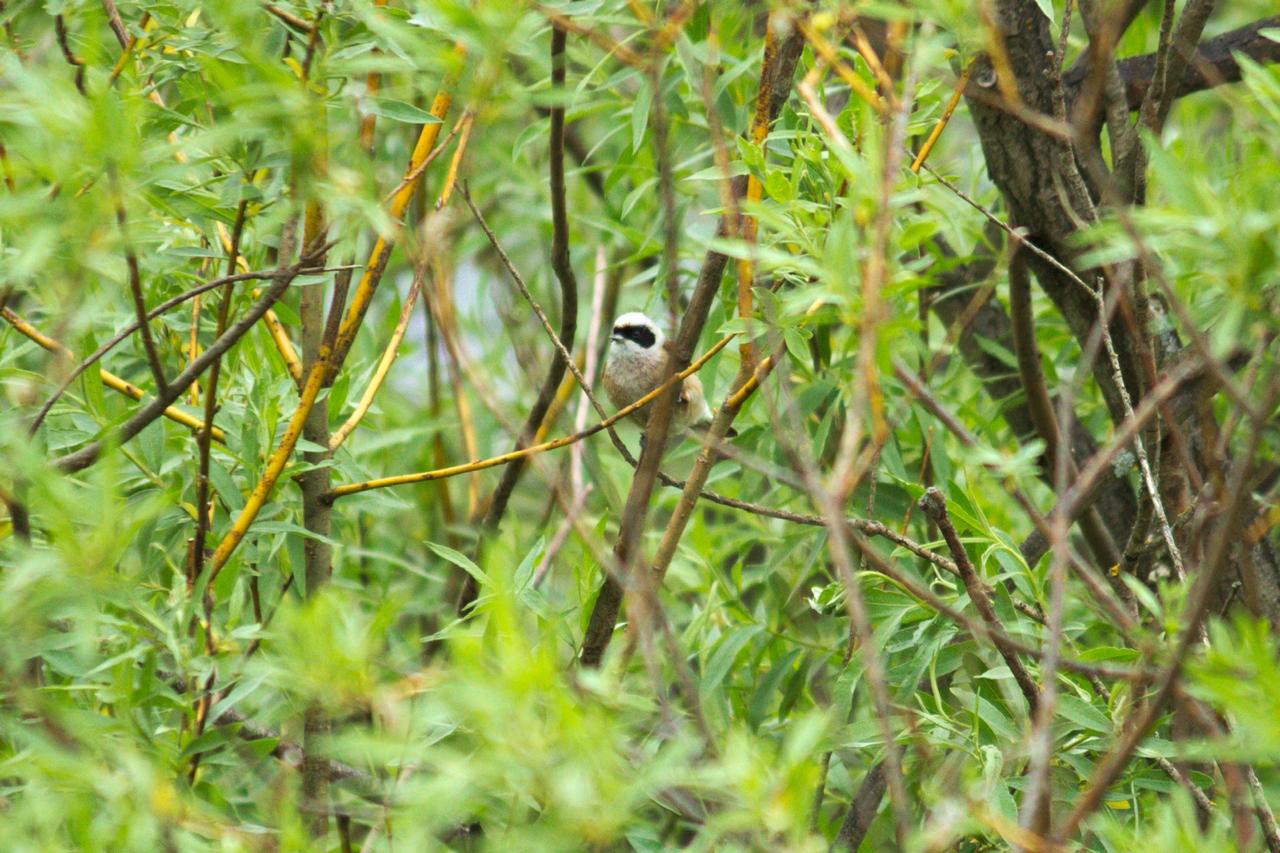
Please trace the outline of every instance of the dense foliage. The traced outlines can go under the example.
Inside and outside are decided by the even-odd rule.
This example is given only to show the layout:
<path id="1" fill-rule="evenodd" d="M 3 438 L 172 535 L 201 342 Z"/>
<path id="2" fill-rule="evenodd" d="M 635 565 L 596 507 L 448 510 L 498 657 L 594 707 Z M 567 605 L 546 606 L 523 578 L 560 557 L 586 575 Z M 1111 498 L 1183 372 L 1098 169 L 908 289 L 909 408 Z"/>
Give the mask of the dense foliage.
<path id="1" fill-rule="evenodd" d="M 509 849 L 988 849 L 1277 849 L 1280 574 L 1278 544 L 1280 207 L 1280 21 L 1266 0 L 1230 4 L 1004 0 L 990 3 L 491 2 L 8 0 L 0 5 L 0 394 L 0 845 L 4 850 Z M 709 434 L 666 441 L 672 394 L 652 405 L 644 443 L 630 422 L 510 463 L 463 466 L 600 422 L 574 374 L 598 386 L 613 316 L 642 310 L 668 328 L 673 371 L 736 333 L 698 372 L 717 417 Z"/>

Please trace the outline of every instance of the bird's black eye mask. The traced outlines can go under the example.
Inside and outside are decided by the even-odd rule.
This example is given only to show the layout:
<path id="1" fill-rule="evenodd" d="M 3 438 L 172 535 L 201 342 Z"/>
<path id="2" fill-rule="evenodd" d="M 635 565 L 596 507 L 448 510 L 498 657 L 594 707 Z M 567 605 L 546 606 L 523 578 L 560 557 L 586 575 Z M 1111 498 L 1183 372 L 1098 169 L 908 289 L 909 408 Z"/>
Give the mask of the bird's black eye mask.
<path id="1" fill-rule="evenodd" d="M 655 332 L 650 328 L 640 324 L 614 327 L 613 334 L 630 340 L 645 349 L 652 347 L 656 341 Z"/>

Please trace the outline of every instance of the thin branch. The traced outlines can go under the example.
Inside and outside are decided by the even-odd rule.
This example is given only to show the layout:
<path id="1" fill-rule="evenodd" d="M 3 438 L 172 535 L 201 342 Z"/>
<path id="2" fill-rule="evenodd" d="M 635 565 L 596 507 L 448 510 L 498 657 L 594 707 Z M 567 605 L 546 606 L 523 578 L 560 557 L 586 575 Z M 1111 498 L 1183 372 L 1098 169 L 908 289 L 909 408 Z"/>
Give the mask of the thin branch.
<path id="1" fill-rule="evenodd" d="M 1156 134 L 1162 129 L 1174 100 L 1172 91 L 1187 74 L 1187 70 L 1194 60 L 1195 52 L 1208 19 L 1217 4 L 1217 0 L 1188 0 L 1179 15 L 1177 27 L 1173 33 L 1170 59 L 1164 77 L 1158 81 L 1158 95 L 1155 99 L 1153 121 L 1147 123 Z M 1157 86 L 1153 85 L 1148 94 L 1148 99 L 1157 91 Z M 1145 103 L 1143 113 L 1146 118 Z"/>
<path id="2" fill-rule="evenodd" d="M 298 405 L 288 423 L 279 444 L 268 459 L 262 475 L 247 499 L 241 512 L 223 538 L 210 560 L 210 583 L 214 579 L 228 561 L 246 534 L 273 491 L 275 485 L 287 464 L 317 401 L 335 357 L 333 340 L 338 334 L 338 312 L 334 311 L 329 319 L 330 326 L 306 375 L 306 380 L 300 392 Z M 293 248 L 295 222 L 291 220 L 280 242 L 279 256 L 286 258 L 292 254 Z"/>
<path id="3" fill-rule="evenodd" d="M 882 575 L 918 601 L 953 621 L 974 639 L 991 644 L 1003 654 L 1022 655 L 1038 661 L 1043 658 L 1043 650 L 1038 646 L 1016 640 L 997 626 L 992 626 L 982 620 L 971 619 L 960 610 L 948 604 L 925 585 L 895 567 L 863 538 L 855 533 L 853 540 L 866 556 L 874 571 Z M 1064 656 L 1060 662 L 1060 668 L 1083 675 L 1128 682 L 1133 682 L 1155 675 L 1152 670 L 1138 666 L 1122 668 L 1082 661 Z"/>
<path id="4" fill-rule="evenodd" d="M 378 236 L 341 325 L 331 356 L 328 380 L 344 361 L 367 312 L 384 272 L 394 244 L 394 239 Z M 406 171 L 407 175 L 420 166 L 432 150 L 440 131 L 441 122 L 452 104 L 452 89 L 460 79 L 462 61 L 466 55 L 466 47 L 459 42 L 454 49 L 455 67 L 445 78 L 432 103 L 430 113 L 437 121 L 423 125 Z M 390 218 L 397 221 L 402 218 L 420 182 L 411 180 L 402 185 L 392 200 L 388 210 Z"/>
<path id="5" fill-rule="evenodd" d="M 115 211 L 117 223 L 125 246 L 125 252 L 129 275 L 129 286 L 144 350 L 158 393 L 163 394 L 167 388 L 167 381 L 147 318 L 147 312 L 142 287 L 138 261 L 129 239 L 126 212 L 121 197 L 115 169 L 109 166 L 108 173 L 115 201 Z"/>
<path id="6" fill-rule="evenodd" d="M 47 351 L 61 355 L 74 361 L 74 355 L 62 343 L 45 335 L 10 309 L 6 307 L 0 309 L 0 314 L 14 329 L 28 338 Z M 137 401 L 142 401 L 146 395 L 143 390 L 105 369 L 100 369 L 99 374 L 103 384 Z M 155 416 L 163 416 L 195 431 L 203 429 L 203 422 L 182 410 L 166 404 L 161 404 Z M 220 429 L 214 428 L 214 437 L 220 441 L 225 441 L 225 436 Z M 154 398 L 144 410 L 149 410 L 159 398 Z M 167 400 L 172 403 L 176 398 Z"/>
<path id="7" fill-rule="evenodd" d="M 967 447 L 978 447 L 977 439 L 936 398 L 914 373 L 899 361 L 895 360 L 894 373 L 915 395 L 924 406 L 932 413 Z M 1134 619 L 1116 598 L 1115 594 L 1080 560 L 1073 554 L 1069 554 L 1070 565 L 1089 586 L 1095 601 L 1104 606 L 1115 624 L 1126 636 L 1132 636 L 1136 630 Z M 1037 529 L 1053 540 L 1053 529 L 1020 488 L 1011 485 L 1009 490 L 1013 498 L 1025 512 Z"/>
<path id="8" fill-rule="evenodd" d="M 973 71 L 974 63 L 970 62 L 958 79 L 951 97 L 937 121 L 919 150 L 911 164 L 910 169 L 913 173 L 918 173 L 949 122 L 954 112 L 960 103 Z"/>
<path id="9" fill-rule="evenodd" d="M 85 75 L 83 59 L 76 55 L 70 47 L 69 36 L 64 17 L 61 13 L 54 16 L 56 37 L 63 56 L 66 61 L 75 71 L 75 85 L 81 95 L 87 95 L 84 79 Z"/>
<path id="10" fill-rule="evenodd" d="M 269 3 L 264 3 L 263 8 L 278 19 L 287 26 L 301 34 L 306 34 L 310 32 L 311 26 L 309 22 L 288 12 L 273 4 Z"/>
<path id="11" fill-rule="evenodd" d="M 615 551 L 617 562 L 625 568 L 637 545 L 653 484 L 658 477 L 658 462 L 663 450 L 674 394 L 669 393 L 656 400 L 646 428 L 647 438 L 623 513 L 623 525 Z M 707 253 L 672 348 L 668 352 L 666 375 L 670 376 L 685 368 L 691 361 L 694 348 L 708 317 L 712 302 L 719 288 L 728 257 L 713 250 Z M 623 589 L 617 578 L 607 575 L 590 616 L 580 659 L 583 666 L 598 667 L 612 637 L 621 606 Z M 770 93 L 764 100 L 770 125 L 780 111 L 792 88 L 794 73 L 805 42 L 798 31 L 794 29 L 774 53 L 768 55 L 761 68 L 760 87 Z M 728 225 L 728 211 L 721 218 L 717 236 L 725 236 Z M 745 193 L 745 181 L 735 181 L 735 196 Z"/>
<path id="12" fill-rule="evenodd" d="M 746 400 L 772 371 L 786 350 L 781 349 L 756 363 L 753 369 L 744 364 L 729 394 L 717 411 L 702 441 L 702 446 L 678 503 L 669 519 L 650 571 L 651 586 L 655 588 L 661 585 L 714 463 L 719 457 L 719 448 Z"/>
<path id="13" fill-rule="evenodd" d="M 261 297 L 238 322 L 227 329 L 204 353 L 173 379 L 165 393 L 153 399 L 107 438 L 95 441 L 77 451 L 65 455 L 54 461 L 55 465 L 64 471 L 71 472 L 81 470 L 93 464 L 108 444 L 118 444 L 129 440 L 164 413 L 166 408 L 179 397 L 201 373 L 246 333 L 281 296 L 298 273 L 296 267 L 283 267 Z"/>
<path id="14" fill-rule="evenodd" d="M 850 90 L 872 106 L 875 111 L 881 115 L 887 115 L 891 106 L 896 107 L 896 97 L 892 104 L 887 104 L 884 98 L 867 84 L 840 56 L 835 47 L 812 26 L 801 19 L 798 23 L 807 40 L 818 56 L 833 69 Z M 894 98 L 892 85 L 884 89 L 890 98 Z"/>
<path id="15" fill-rule="evenodd" d="M 535 445 L 525 446 L 504 454 L 458 465 L 428 471 L 345 484 L 334 488 L 326 497 L 330 501 L 349 495 L 380 488 L 444 479 L 518 461 L 545 452 L 574 444 L 609 428 L 614 424 L 642 409 L 668 389 L 703 367 L 736 336 L 732 335 L 723 338 L 687 368 L 639 399 L 596 424 L 570 435 Z"/>
<path id="16" fill-rule="evenodd" d="M 970 598 L 985 622 L 993 632 L 999 628 L 999 619 L 989 598 L 978 577 L 961 540 L 952 523 L 942 493 L 935 487 L 929 487 L 919 502 L 919 506 L 938 527 L 944 538 L 960 571 Z M 1001 653 L 1033 714 L 1039 704 L 1039 690 L 1019 657 L 1001 648 Z"/>
<path id="17" fill-rule="evenodd" d="M 877 813 L 886 790 L 885 767 L 882 760 L 869 769 L 852 800 L 832 846 L 833 849 L 840 847 L 850 851 L 858 851 Z"/>
<path id="18" fill-rule="evenodd" d="M 549 179 L 553 232 L 551 254 L 552 268 L 560 287 L 560 326 L 558 338 L 564 349 L 554 354 L 546 376 L 518 436 L 516 451 L 531 443 L 549 408 L 568 367 L 573 361 L 570 351 L 577 331 L 578 285 L 569 254 L 569 231 L 564 173 L 564 141 L 565 111 L 563 103 L 558 102 L 550 108 Z M 492 531 L 498 528 L 505 513 L 511 495 L 523 471 L 523 463 L 518 459 L 508 466 L 493 493 L 484 521 L 485 528 Z M 551 85 L 554 92 L 563 94 L 565 83 L 565 53 L 567 37 L 565 28 L 557 23 L 552 29 L 551 50 Z M 464 188 L 464 198 L 475 216 L 479 216 Z M 518 285 L 528 301 L 533 301 L 522 281 Z M 545 316 L 539 311 L 539 316 L 545 323 Z M 475 582 L 469 580 L 468 591 Z M 486 224 L 485 233 L 492 235 Z"/>
<path id="19" fill-rule="evenodd" d="M 360 423 L 367 413 L 398 355 L 399 348 L 403 339 L 426 274 L 427 267 L 426 263 L 419 263 L 413 280 L 401 310 L 401 314 L 376 368 L 358 403 L 346 420 L 329 438 L 328 445 L 331 452 L 337 450 Z"/>
<path id="20" fill-rule="evenodd" d="M 1224 504 L 1219 525 L 1209 544 L 1205 558 L 1196 576 L 1186 604 L 1176 622 L 1182 629 L 1168 662 L 1155 681 L 1155 688 L 1145 701 L 1135 707 L 1123 727 L 1121 735 L 1097 764 L 1086 789 L 1065 822 L 1056 830 L 1055 840 L 1062 841 L 1073 836 L 1082 822 L 1094 812 L 1131 758 L 1133 752 L 1146 736 L 1162 712 L 1194 644 L 1198 643 L 1222 574 L 1228 564 L 1226 557 L 1234 542 L 1248 499 L 1247 477 L 1262 439 L 1262 423 L 1255 423 L 1248 445 L 1235 462 L 1229 477 L 1223 482 L 1220 497 Z M 1273 386 L 1268 392 L 1262 411 L 1270 411 L 1280 393 L 1280 387 Z"/>
<path id="21" fill-rule="evenodd" d="M 79 362 L 42 406 L 29 429 L 30 434 L 34 434 L 53 406 L 76 378 L 139 328 L 139 322 L 135 320 L 105 342 L 89 356 Z M 154 319 L 180 304 L 226 284 L 254 280 L 270 279 L 279 274 L 275 271 L 253 271 L 220 277 L 203 283 L 163 302 L 150 310 L 146 315 L 147 320 Z M 295 266 L 296 275 L 311 274 L 350 269 L 345 267 L 319 268 L 309 266 L 313 259 L 309 257 Z M 215 440 L 222 441 L 221 430 L 214 429 Z"/>
<path id="22" fill-rule="evenodd" d="M 463 126 L 463 120 L 469 115 L 465 112 L 455 123 L 443 140 L 438 143 L 423 160 L 407 172 L 398 184 L 382 198 L 383 204 L 390 204 L 398 194 L 420 178 L 431 164 L 439 157 L 461 130 Z"/>
<path id="23" fill-rule="evenodd" d="M 287 369 L 295 384 L 300 387 L 302 380 L 302 365 L 287 329 L 274 310 L 269 310 L 264 316 L 263 321 Z M 230 252 L 230 235 L 221 222 L 215 222 L 216 228 L 221 243 L 225 251 Z M 247 260 L 241 255 L 237 255 L 235 260 L 240 269 L 248 270 Z M 314 254 L 317 257 L 321 257 L 333 243 L 327 243 Z M 254 295 L 260 295 L 260 291 L 255 288 Z"/>
<path id="24" fill-rule="evenodd" d="M 1280 849 L 1280 830 L 1267 798 L 1266 792 L 1261 783 L 1254 768 L 1250 765 L 1246 770 L 1247 779 L 1255 807 L 1255 811 L 1263 831 L 1264 838 L 1271 853 L 1278 853 Z"/>
<path id="25" fill-rule="evenodd" d="M 204 569 L 205 561 L 205 544 L 211 523 L 210 488 L 211 427 L 218 408 L 217 393 L 223 359 L 217 357 L 210 367 L 205 390 L 204 409 L 204 422 L 206 426 L 198 436 L 199 461 L 197 477 L 197 495 L 195 504 L 197 519 L 197 525 L 191 552 L 192 556 L 187 579 L 188 592 L 193 590 Z M 238 205 L 229 245 L 227 268 L 229 274 L 234 272 L 239 251 L 249 201 L 243 198 Z M 229 282 L 222 287 L 215 335 L 222 336 L 229 322 L 232 297 L 232 286 Z M 192 757 L 191 778 L 195 775 L 199 753 Z"/>
<path id="26" fill-rule="evenodd" d="M 132 36 L 128 31 L 124 23 L 114 0 L 102 0 L 103 8 L 107 15 L 110 27 L 115 35 L 122 49 L 129 50 L 134 40 Z"/>
<path id="27" fill-rule="evenodd" d="M 1035 336 L 1030 300 L 1030 283 L 1024 254 L 1016 244 L 1012 249 L 1009 267 L 1009 298 L 1012 335 L 1019 373 L 1026 398 L 1028 412 L 1033 425 L 1046 447 L 1046 467 L 1053 473 L 1055 490 L 1061 495 L 1069 483 L 1076 481 L 1077 471 L 1069 449 L 1061 440 L 1058 423 L 1048 391 Z M 1107 569 L 1119 562 L 1120 554 L 1106 527 L 1102 522 L 1095 507 L 1091 506 L 1082 513 L 1080 518 L 1082 530 L 1102 568 Z"/>
<path id="28" fill-rule="evenodd" d="M 461 163 L 466 152 L 474 125 L 475 115 L 475 109 L 467 108 L 463 113 L 453 131 L 460 131 L 458 144 L 450 161 L 445 177 L 440 195 L 435 205 L 435 209 L 439 210 L 448 204 L 458 179 Z"/>

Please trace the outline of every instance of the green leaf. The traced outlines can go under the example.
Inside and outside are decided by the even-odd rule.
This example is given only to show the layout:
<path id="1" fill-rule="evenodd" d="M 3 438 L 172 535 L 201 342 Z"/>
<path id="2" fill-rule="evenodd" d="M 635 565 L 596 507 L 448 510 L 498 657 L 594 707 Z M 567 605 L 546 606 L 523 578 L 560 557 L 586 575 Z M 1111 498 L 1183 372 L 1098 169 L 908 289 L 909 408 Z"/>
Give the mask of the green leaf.
<path id="1" fill-rule="evenodd" d="M 702 674 L 700 689 L 704 695 L 711 693 L 724 679 L 745 645 L 763 630 L 760 626 L 751 625 L 733 630 L 721 642 L 711 656 Z"/>
<path id="2" fill-rule="evenodd" d="M 430 113 L 414 105 L 401 101 L 378 97 L 369 100 L 367 109 L 372 114 L 395 121 L 412 124 L 438 124 L 442 121 Z"/>
<path id="3" fill-rule="evenodd" d="M 488 575 L 469 558 L 456 550 L 441 544 L 428 541 L 426 545 L 430 550 L 452 564 L 462 569 L 482 584 L 491 586 L 491 581 Z"/>
<path id="4" fill-rule="evenodd" d="M 1057 713 L 1069 720 L 1087 729 L 1103 734 L 1110 733 L 1114 727 L 1108 717 L 1093 706 L 1073 694 L 1064 694 L 1059 697 L 1057 705 Z"/>
<path id="5" fill-rule="evenodd" d="M 653 94 L 651 86 L 646 81 L 641 86 L 632 105 L 630 114 L 632 137 L 632 153 L 638 152 L 644 140 L 648 124 Z"/>

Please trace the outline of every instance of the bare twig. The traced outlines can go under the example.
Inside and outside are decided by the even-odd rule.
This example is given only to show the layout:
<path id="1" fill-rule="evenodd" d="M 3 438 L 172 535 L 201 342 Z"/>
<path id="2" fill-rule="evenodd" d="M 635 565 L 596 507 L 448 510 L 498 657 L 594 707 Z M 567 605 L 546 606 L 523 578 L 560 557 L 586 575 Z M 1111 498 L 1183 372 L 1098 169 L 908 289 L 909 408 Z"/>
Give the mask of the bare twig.
<path id="1" fill-rule="evenodd" d="M 105 342 L 93 353 L 79 362 L 44 403 L 28 429 L 33 435 L 59 398 L 82 373 L 139 328 L 139 322 L 135 320 Z M 203 283 L 161 303 L 147 312 L 146 319 L 152 320 L 180 304 L 226 284 L 255 280 L 269 279 L 278 275 L 278 271 L 253 271 L 220 277 Z M 309 274 L 339 270 L 344 268 L 318 268 L 311 266 L 314 256 L 308 256 L 292 268 L 297 274 Z M 223 441 L 221 430 L 214 429 L 215 440 Z"/>
<path id="2" fill-rule="evenodd" d="M 337 450 L 360 423 L 367 413 L 398 355 L 399 348 L 404 336 L 426 274 L 426 264 L 419 263 L 412 283 L 401 309 L 401 315 L 370 380 L 356 406 L 343 424 L 329 437 L 328 444 L 330 451 Z"/>
<path id="3" fill-rule="evenodd" d="M 69 35 L 63 14 L 54 15 L 56 37 L 63 56 L 66 61 L 75 71 L 75 84 L 81 95 L 87 95 L 84 79 L 84 61 L 70 48 Z"/>
<path id="4" fill-rule="evenodd" d="M 994 631 L 999 627 L 999 619 L 985 590 L 980 582 L 961 540 L 952 523 L 942 493 L 935 487 L 929 487 L 920 501 L 920 506 L 938 527 L 952 553 L 971 600 L 988 626 Z M 1039 704 L 1039 690 L 1022 662 L 1016 655 L 1001 648 L 1001 653 L 1033 713 Z"/>
<path id="5" fill-rule="evenodd" d="M 555 103 L 550 110 L 550 135 L 549 178 L 553 226 L 552 267 L 560 286 L 561 317 L 558 338 L 567 348 L 553 355 L 550 367 L 518 438 L 516 451 L 530 443 L 546 415 L 558 387 L 573 359 L 568 353 L 577 331 L 578 285 L 569 254 L 569 230 L 564 173 L 564 141 L 565 111 L 563 103 Z M 491 498 L 484 524 L 490 530 L 496 529 L 505 513 L 510 497 L 523 470 L 523 463 L 517 460 L 503 471 L 503 475 Z M 563 90 L 565 81 L 565 51 L 567 39 L 566 30 L 558 24 L 553 26 L 551 46 L 552 89 Z M 468 580 L 468 590 L 475 580 Z M 472 211 L 478 216 L 478 212 L 472 205 Z"/>
<path id="6" fill-rule="evenodd" d="M 1061 841 L 1071 837 L 1083 822 L 1100 804 L 1110 786 L 1128 763 L 1133 752 L 1154 724 L 1174 690 L 1178 677 L 1193 645 L 1199 642 L 1216 588 L 1227 563 L 1227 556 L 1238 530 L 1248 491 L 1244 484 L 1261 441 L 1263 424 L 1255 423 L 1247 447 L 1238 457 L 1219 495 L 1224 503 L 1220 524 L 1213 537 L 1189 595 L 1187 603 L 1177 623 L 1182 629 L 1168 663 L 1155 681 L 1155 688 L 1145 701 L 1135 707 L 1116 742 L 1098 763 L 1086 789 L 1065 822 L 1055 831 L 1055 840 Z M 1280 387 L 1269 388 L 1263 411 L 1270 411 L 1280 393 Z"/>
<path id="7" fill-rule="evenodd" d="M 129 239 L 126 213 L 121 196 L 114 167 L 108 167 L 108 173 L 115 201 L 115 211 L 117 223 L 124 243 L 129 276 L 129 286 L 144 350 L 158 393 L 163 394 L 167 388 L 167 382 L 147 317 L 147 312 L 142 287 L 138 261 Z"/>
<path id="8" fill-rule="evenodd" d="M 217 396 L 222 361 L 220 357 L 211 364 L 205 390 L 204 409 L 204 428 L 198 436 L 199 461 L 196 503 L 197 523 L 187 581 L 189 591 L 194 589 L 205 565 L 205 543 L 211 521 L 211 512 L 209 506 L 209 479 L 211 448 L 211 427 L 218 407 Z M 238 205 L 228 253 L 228 274 L 234 272 L 248 205 L 247 198 Z M 225 331 L 229 320 L 233 286 L 229 283 L 223 286 L 217 320 L 217 335 L 221 336 Z M 198 753 L 192 760 L 191 777 L 194 778 Z"/>
<path id="9" fill-rule="evenodd" d="M 124 23 L 114 0 L 102 0 L 103 8 L 107 15 L 110 27 L 115 35 L 122 49 L 128 50 L 134 40 L 132 36 L 128 31 Z"/>

